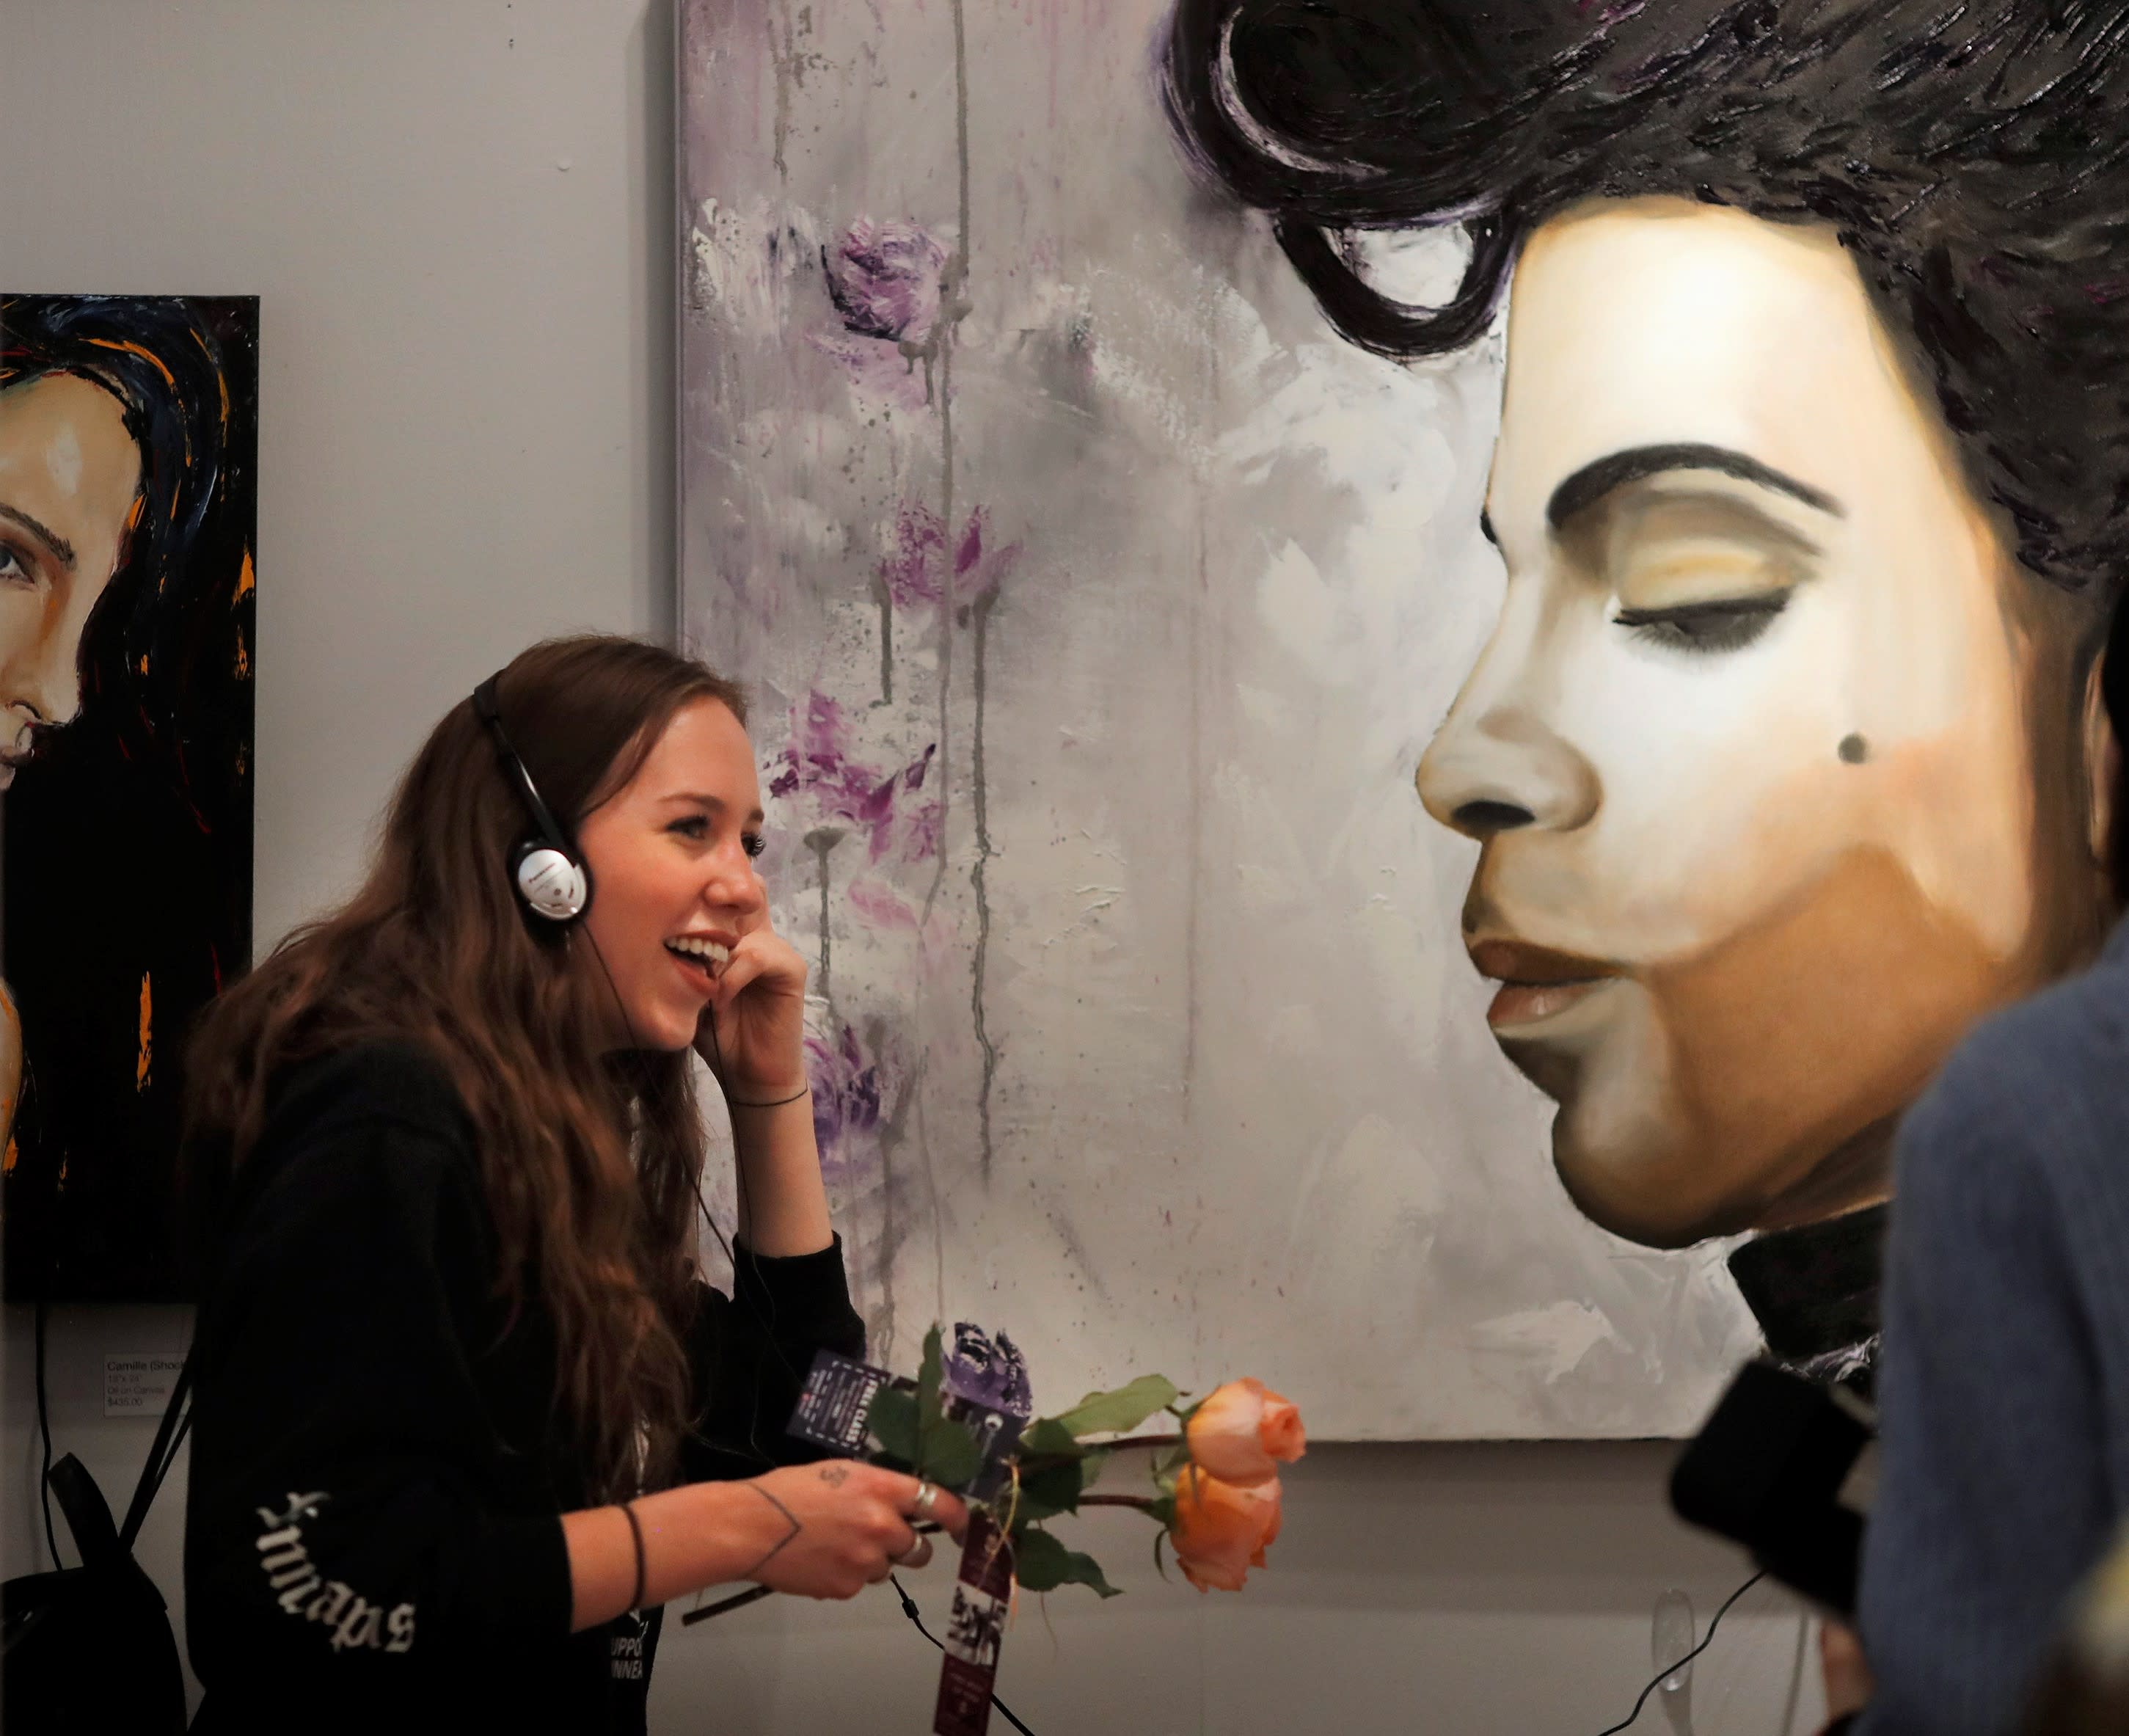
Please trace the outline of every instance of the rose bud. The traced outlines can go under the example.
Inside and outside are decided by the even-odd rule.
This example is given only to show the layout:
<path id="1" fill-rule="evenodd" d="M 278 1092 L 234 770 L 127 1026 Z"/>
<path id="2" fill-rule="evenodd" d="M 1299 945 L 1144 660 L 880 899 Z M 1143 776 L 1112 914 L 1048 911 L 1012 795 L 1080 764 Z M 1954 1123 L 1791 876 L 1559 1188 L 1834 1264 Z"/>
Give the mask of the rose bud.
<path id="1" fill-rule="evenodd" d="M 1226 1483 L 1193 1467 L 1186 1467 L 1176 1483 L 1174 1517 L 1169 1533 L 1178 1562 L 1188 1580 L 1203 1591 L 1216 1587 L 1235 1591 L 1242 1589 L 1248 1567 L 1266 1566 L 1265 1551 L 1279 1535 L 1282 1520 L 1282 1489 L 1276 1478 L 1245 1488 Z"/>
<path id="2" fill-rule="evenodd" d="M 1305 1432 L 1297 1407 L 1253 1377 L 1222 1385 L 1196 1409 L 1188 1423 L 1186 1438 L 1191 1460 L 1212 1476 L 1235 1486 L 1251 1486 L 1275 1477 L 1278 1463 L 1298 1461 L 1305 1452 Z"/>

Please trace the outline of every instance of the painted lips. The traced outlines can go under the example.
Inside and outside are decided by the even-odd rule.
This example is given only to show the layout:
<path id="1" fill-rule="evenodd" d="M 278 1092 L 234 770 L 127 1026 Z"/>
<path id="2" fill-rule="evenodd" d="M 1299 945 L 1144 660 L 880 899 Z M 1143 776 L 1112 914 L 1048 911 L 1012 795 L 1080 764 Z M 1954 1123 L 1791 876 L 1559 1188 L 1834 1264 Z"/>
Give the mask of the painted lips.
<path id="1" fill-rule="evenodd" d="M 12 746 L 0 751 L 0 789 L 12 784 L 17 770 L 31 757 L 35 751 L 36 742 L 31 729 L 26 727 L 19 730 Z"/>
<path id="2" fill-rule="evenodd" d="M 1514 942 L 1485 940 L 1471 944 L 1469 953 L 1480 974 L 1501 984 L 1488 1010 L 1488 1024 L 1496 1029 L 1527 1025 L 1547 1019 L 1579 1003 L 1621 975 L 1616 967 L 1598 961 Z"/>

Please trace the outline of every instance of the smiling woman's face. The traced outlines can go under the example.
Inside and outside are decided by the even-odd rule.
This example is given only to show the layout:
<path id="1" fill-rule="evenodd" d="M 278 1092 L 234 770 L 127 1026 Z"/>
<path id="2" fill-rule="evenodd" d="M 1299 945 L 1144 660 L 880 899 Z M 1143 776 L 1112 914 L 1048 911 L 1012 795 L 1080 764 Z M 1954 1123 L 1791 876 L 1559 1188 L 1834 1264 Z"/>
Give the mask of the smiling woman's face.
<path id="1" fill-rule="evenodd" d="M 577 834 L 594 887 L 585 923 L 600 971 L 618 1000 L 623 1023 L 611 1033 L 615 1047 L 679 1051 L 693 1042 L 715 979 L 741 940 L 767 923 L 767 892 L 754 866 L 763 818 L 752 748 L 741 723 L 722 702 L 702 698 L 677 712 L 628 784 L 583 818 Z"/>
<path id="2" fill-rule="evenodd" d="M 2022 626 L 2025 586 L 1960 476 L 1941 420 L 1911 387 L 1851 263 L 1831 236 L 1714 207 L 1655 200 L 1588 207 L 1541 228 L 1520 263 L 1512 298 L 1507 383 L 1487 513 L 1509 575 L 1500 622 L 1419 770 L 1420 792 L 1432 815 L 1483 842 L 1464 918 L 1474 962 L 1502 985 L 1489 1017 L 1508 1057 L 1559 1103 L 1555 1159 L 1573 1197 L 1597 1223 L 1650 1244 L 1810 1219 L 1883 1196 L 1884 1130 L 1975 1015 L 2036 982 L 2061 948 L 2037 918 L 2044 875 L 2027 700 L 2045 650 Z"/>
<path id="3" fill-rule="evenodd" d="M 116 398 L 88 379 L 51 374 L 0 392 L 0 789 L 12 783 L 16 768 L 31 752 L 36 731 L 71 720 L 79 703 L 79 661 L 82 637 L 91 613 L 114 573 L 124 543 L 141 479 L 139 455 Z"/>

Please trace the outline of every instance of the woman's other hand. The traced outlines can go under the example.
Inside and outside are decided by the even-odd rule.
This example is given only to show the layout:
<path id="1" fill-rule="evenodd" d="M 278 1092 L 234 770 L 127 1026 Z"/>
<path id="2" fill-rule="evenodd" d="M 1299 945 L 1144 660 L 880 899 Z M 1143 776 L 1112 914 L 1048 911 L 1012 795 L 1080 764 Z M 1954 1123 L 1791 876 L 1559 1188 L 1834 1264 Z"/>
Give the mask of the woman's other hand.
<path id="1" fill-rule="evenodd" d="M 717 1078 L 726 1099 L 743 1103 L 769 1104 L 803 1093 L 807 1086 L 803 1051 L 806 960 L 773 930 L 765 914 L 732 947 L 728 960 L 715 972 L 713 993 L 698 1023 L 695 1047 Z"/>
<path id="2" fill-rule="evenodd" d="M 822 1599 L 847 1599 L 900 1567 L 920 1567 L 931 1558 L 931 1542 L 913 1529 L 918 1519 L 936 1521 L 958 1543 L 965 1534 L 968 1511 L 958 1496 L 934 1486 L 926 1507 L 919 1504 L 923 1485 L 912 1476 L 850 1461 L 834 1461 L 774 1470 L 744 1485 L 762 1498 L 765 1552 L 754 1567 L 740 1576 L 781 1591 Z"/>

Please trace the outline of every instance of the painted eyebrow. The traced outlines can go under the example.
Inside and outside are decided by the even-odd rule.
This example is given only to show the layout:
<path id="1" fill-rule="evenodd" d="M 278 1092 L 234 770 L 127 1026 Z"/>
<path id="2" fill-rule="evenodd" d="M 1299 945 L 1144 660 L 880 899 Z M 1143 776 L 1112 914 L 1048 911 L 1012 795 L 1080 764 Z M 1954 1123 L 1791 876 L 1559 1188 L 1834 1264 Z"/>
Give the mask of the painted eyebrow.
<path id="1" fill-rule="evenodd" d="M 76 565 L 75 551 L 69 541 L 30 515 L 0 502 L 0 516 L 14 522 L 39 539 L 69 571 Z"/>
<path id="2" fill-rule="evenodd" d="M 1548 524 L 1555 532 L 1619 489 L 1648 477 L 1671 471 L 1697 470 L 1722 474 L 1789 497 L 1819 512 L 1840 518 L 1846 510 L 1833 497 L 1742 453 L 1712 445 L 1684 443 L 1649 446 L 1624 450 L 1593 461 L 1570 475 L 1553 492 L 1546 508 Z"/>

